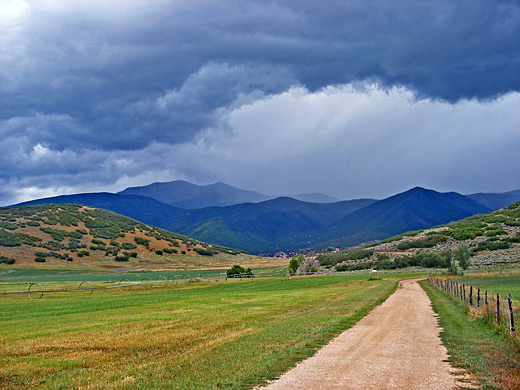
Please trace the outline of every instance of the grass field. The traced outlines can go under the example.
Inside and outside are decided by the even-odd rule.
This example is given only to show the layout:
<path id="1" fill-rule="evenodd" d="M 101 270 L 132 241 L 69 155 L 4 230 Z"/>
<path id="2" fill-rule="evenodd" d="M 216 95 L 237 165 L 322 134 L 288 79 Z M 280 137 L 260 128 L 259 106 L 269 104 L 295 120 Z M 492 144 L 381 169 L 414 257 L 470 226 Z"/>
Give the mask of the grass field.
<path id="1" fill-rule="evenodd" d="M 431 285 L 426 281 L 422 281 L 421 284 L 430 297 L 435 312 L 439 315 L 440 325 L 443 329 L 441 337 L 450 354 L 450 361 L 454 366 L 466 370 L 484 389 L 520 389 L 520 354 L 518 349 L 501 330 L 492 328 L 489 323 L 482 319 L 473 317 L 458 301 L 451 298 L 447 294 Z M 471 278 L 463 278 L 464 283 Z M 495 280 L 494 283 L 499 285 L 500 281 Z"/>
<path id="2" fill-rule="evenodd" d="M 498 293 L 505 298 L 507 294 L 511 294 L 513 300 L 520 300 L 520 274 L 516 273 L 511 274 L 507 273 L 501 274 L 471 274 L 462 278 L 455 278 L 451 280 L 468 285 L 471 285 L 475 287 L 480 287 L 482 291 L 486 290 L 495 294 Z"/>
<path id="3" fill-rule="evenodd" d="M 45 295 L 42 300 L 30 300 L 25 296 L 0 296 L 0 388 L 112 388 L 225 389 L 248 388 L 279 375 L 296 362 L 309 355 L 343 330 L 351 326 L 394 291 L 398 281 L 407 275 L 387 275 L 381 280 L 369 281 L 366 274 L 362 275 L 305 277 L 282 280 L 278 278 L 237 281 L 180 283 L 163 289 L 119 291 L 96 291 L 90 296 L 82 297 L 76 292 Z"/>

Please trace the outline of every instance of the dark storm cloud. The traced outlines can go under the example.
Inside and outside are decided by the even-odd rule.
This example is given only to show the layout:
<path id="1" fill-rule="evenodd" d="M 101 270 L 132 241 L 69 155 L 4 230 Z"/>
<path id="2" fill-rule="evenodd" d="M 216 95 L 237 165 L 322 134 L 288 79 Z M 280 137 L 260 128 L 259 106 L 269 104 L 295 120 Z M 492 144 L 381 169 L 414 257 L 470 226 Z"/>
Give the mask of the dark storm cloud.
<path id="1" fill-rule="evenodd" d="M 229 110 L 286 91 L 293 85 L 305 86 L 311 93 L 334 84 L 377 82 L 380 87 L 404 86 L 418 97 L 454 103 L 463 99 L 494 99 L 508 92 L 520 90 L 520 4 L 510 1 L 325 1 L 303 0 L 268 2 L 235 0 L 211 1 L 87 1 L 51 2 L 8 0 L 0 13 L 0 135 L 3 139 L 0 180 L 12 183 L 46 176 L 53 165 L 72 177 L 86 171 L 107 170 L 113 160 L 110 152 L 141 151 L 156 144 L 175 144 L 193 142 L 207 129 L 226 129 Z M 119 173 L 132 174 L 134 165 L 146 170 L 147 166 L 134 161 L 122 164 L 126 169 L 105 177 L 105 183 L 112 183 Z"/>

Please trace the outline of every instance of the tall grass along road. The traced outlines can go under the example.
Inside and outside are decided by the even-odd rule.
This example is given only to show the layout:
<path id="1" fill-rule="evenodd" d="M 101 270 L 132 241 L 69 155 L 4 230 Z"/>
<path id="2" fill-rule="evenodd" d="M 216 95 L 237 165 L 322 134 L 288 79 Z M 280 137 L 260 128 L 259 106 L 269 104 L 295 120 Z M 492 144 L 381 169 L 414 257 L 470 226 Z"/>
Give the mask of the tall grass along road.
<path id="1" fill-rule="evenodd" d="M 312 357 L 304 361 L 265 388 L 265 390 L 314 389 L 454 389 L 457 385 L 453 369 L 446 361 L 448 357 L 446 348 L 441 343 L 437 322 L 428 297 L 414 279 L 400 282 L 400 288 L 386 301 L 351 328 L 340 335 Z"/>

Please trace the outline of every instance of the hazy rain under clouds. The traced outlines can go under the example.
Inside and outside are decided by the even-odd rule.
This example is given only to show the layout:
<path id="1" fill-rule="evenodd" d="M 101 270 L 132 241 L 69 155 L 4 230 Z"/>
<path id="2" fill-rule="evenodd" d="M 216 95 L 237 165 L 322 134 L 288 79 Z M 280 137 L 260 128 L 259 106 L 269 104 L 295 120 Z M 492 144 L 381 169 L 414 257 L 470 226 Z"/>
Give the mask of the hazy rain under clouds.
<path id="1" fill-rule="evenodd" d="M 520 4 L 509 1 L 372 1 L 282 1 L 276 2 L 254 1 L 37 1 L 3 0 L 0 12 L 0 205 L 55 194 L 105 190 L 116 191 L 132 185 L 179 179 L 200 183 L 220 182 L 272 194 L 321 191 L 340 198 L 381 197 L 419 185 L 443 191 L 474 192 L 520 189 L 520 70 Z"/>

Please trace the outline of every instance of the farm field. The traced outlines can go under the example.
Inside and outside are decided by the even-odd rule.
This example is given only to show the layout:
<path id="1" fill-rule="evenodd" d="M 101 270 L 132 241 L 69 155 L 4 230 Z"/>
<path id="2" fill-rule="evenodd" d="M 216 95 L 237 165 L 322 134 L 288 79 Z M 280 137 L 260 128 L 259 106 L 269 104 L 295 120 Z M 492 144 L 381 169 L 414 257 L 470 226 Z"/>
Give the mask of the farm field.
<path id="1" fill-rule="evenodd" d="M 462 278 L 454 278 L 450 280 L 467 285 L 471 285 L 474 287 L 480 287 L 481 291 L 487 290 L 505 298 L 507 294 L 511 294 L 513 300 L 520 301 L 520 274 L 516 273 L 510 274 L 508 272 L 503 274 L 471 274 Z"/>
<path id="2" fill-rule="evenodd" d="M 220 282 L 200 281 L 147 290 L 135 288 L 129 291 L 112 290 L 95 291 L 91 296 L 82 296 L 77 292 L 49 294 L 40 300 L 31 300 L 26 296 L 0 296 L 0 355 L 4 356 L 0 372 L 0 388 L 205 388 L 249 388 L 279 375 L 296 362 L 309 355 L 336 335 L 353 324 L 394 291 L 398 280 L 406 278 L 405 274 L 385 275 L 383 280 L 369 281 L 366 274 L 354 275 L 302 277 L 286 279 L 276 278 Z"/>

